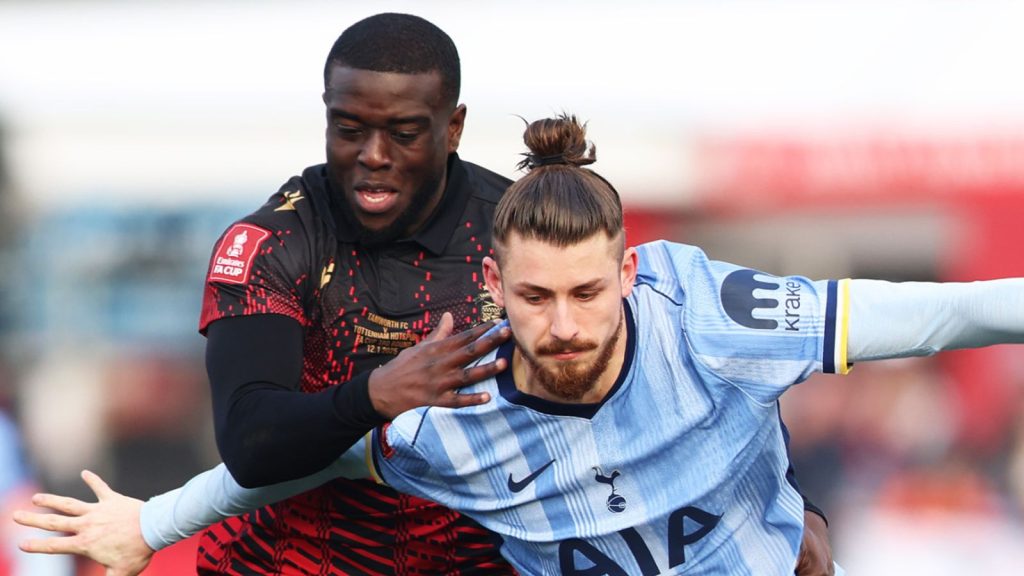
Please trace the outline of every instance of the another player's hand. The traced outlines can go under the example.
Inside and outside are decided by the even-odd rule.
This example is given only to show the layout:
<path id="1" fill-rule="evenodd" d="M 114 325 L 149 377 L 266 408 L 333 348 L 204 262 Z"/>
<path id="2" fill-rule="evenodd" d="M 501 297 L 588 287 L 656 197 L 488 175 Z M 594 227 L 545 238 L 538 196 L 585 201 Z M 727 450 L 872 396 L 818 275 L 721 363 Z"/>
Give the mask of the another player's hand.
<path id="1" fill-rule="evenodd" d="M 17 511 L 13 515 L 15 522 L 26 526 L 68 534 L 63 536 L 27 540 L 19 544 L 20 550 L 31 553 L 60 554 L 75 554 L 87 557 L 107 567 L 107 576 L 136 576 L 148 565 L 154 552 L 141 537 L 140 513 L 143 502 L 114 492 L 99 476 L 84 470 L 81 477 L 97 496 L 99 502 L 89 503 L 72 498 L 48 494 L 35 494 L 32 499 L 33 505 L 53 509 L 57 514 Z"/>
<path id="2" fill-rule="evenodd" d="M 468 364 L 487 354 L 507 340 L 511 333 L 507 326 L 484 336 L 496 323 L 491 321 L 455 335 L 451 335 L 454 323 L 450 313 L 444 313 L 435 331 L 414 346 L 404 350 L 392 360 L 371 372 L 369 379 L 369 394 L 374 407 L 381 416 L 390 419 L 405 411 L 421 406 L 464 407 L 486 403 L 490 399 L 487 393 L 459 394 L 458 389 L 492 376 L 504 370 L 507 362 L 500 360 L 467 368 Z"/>
<path id="3" fill-rule="evenodd" d="M 834 567 L 827 523 L 821 516 L 813 512 L 805 510 L 804 515 L 805 528 L 796 570 L 796 576 L 834 576 Z"/>

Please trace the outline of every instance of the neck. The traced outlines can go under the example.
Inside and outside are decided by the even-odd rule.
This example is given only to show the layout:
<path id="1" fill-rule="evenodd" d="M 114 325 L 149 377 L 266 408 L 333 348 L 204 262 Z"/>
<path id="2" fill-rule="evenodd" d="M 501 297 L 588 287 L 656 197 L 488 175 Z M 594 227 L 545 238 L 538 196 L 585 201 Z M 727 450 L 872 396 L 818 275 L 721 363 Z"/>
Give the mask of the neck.
<path id="1" fill-rule="evenodd" d="M 444 196 L 447 180 L 447 170 L 439 183 L 438 187 L 428 199 L 426 206 L 419 210 L 416 218 L 403 232 L 403 236 L 407 237 L 411 236 L 421 229 L 426 222 L 432 215 Z"/>

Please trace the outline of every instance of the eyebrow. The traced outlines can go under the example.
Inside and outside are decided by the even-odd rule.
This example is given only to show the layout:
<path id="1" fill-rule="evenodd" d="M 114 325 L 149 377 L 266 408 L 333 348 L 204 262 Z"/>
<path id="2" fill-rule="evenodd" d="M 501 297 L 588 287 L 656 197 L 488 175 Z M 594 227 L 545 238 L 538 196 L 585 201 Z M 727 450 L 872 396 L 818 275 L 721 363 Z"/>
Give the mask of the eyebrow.
<path id="1" fill-rule="evenodd" d="M 553 291 L 547 288 L 527 282 L 521 282 L 514 285 L 514 290 L 519 291 L 524 291 L 535 292 L 543 294 L 551 294 Z M 595 279 L 582 284 L 572 287 L 571 291 L 589 290 L 599 288 L 605 283 L 604 279 Z"/>
<path id="2" fill-rule="evenodd" d="M 418 116 L 401 117 L 388 120 L 387 125 L 390 126 L 405 124 L 415 124 L 422 125 L 429 124 L 431 120 L 430 117 L 423 115 L 416 115 Z M 329 113 L 332 118 L 341 118 L 351 120 L 360 123 L 366 123 L 361 117 L 355 114 L 351 113 L 339 108 L 329 108 Z"/>

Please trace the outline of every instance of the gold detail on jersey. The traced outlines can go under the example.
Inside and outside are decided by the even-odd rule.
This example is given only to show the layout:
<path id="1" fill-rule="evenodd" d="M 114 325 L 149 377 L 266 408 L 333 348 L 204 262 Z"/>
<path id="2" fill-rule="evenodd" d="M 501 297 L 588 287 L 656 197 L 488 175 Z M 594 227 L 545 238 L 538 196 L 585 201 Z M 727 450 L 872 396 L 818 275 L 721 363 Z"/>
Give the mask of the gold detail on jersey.
<path id="1" fill-rule="evenodd" d="M 401 330 L 409 330 L 409 323 L 404 321 L 398 321 L 385 318 L 372 312 L 367 312 L 367 319 L 386 328 Z"/>
<path id="2" fill-rule="evenodd" d="M 335 265 L 333 261 L 327 264 L 322 271 L 320 281 L 320 287 L 321 289 L 329 283 L 332 277 Z"/>
<path id="3" fill-rule="evenodd" d="M 284 203 L 273 211 L 286 211 L 290 210 L 292 211 L 296 210 L 294 203 L 305 198 L 301 194 L 301 191 L 283 192 Z"/>
<path id="4" fill-rule="evenodd" d="M 494 302 L 489 292 L 485 290 L 478 295 L 474 301 L 479 310 L 479 322 L 482 323 L 502 318 L 504 314 L 503 309 Z"/>
<path id="5" fill-rule="evenodd" d="M 391 332 L 389 328 L 385 326 L 380 330 L 374 330 L 357 324 L 354 328 L 358 338 L 358 344 L 365 345 L 368 353 L 375 354 L 381 354 L 396 355 L 404 349 L 413 346 L 418 340 L 417 335 L 407 332 Z"/>

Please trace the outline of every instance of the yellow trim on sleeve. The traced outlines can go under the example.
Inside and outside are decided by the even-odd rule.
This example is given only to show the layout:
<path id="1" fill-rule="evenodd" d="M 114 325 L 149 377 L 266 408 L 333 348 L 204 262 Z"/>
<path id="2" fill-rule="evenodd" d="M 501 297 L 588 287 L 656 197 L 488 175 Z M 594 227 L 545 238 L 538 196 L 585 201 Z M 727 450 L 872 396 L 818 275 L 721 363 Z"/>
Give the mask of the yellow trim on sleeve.
<path id="1" fill-rule="evenodd" d="M 378 474 L 374 464 L 373 451 L 373 430 L 372 430 L 364 436 L 364 457 L 371 479 L 378 484 L 387 485 Z"/>
<path id="2" fill-rule="evenodd" d="M 847 360 L 850 305 L 850 296 L 849 291 L 850 283 L 850 279 L 844 279 L 840 281 L 841 290 L 840 301 L 840 315 L 838 340 L 839 344 L 837 368 L 839 374 L 847 374 L 850 370 Z"/>

